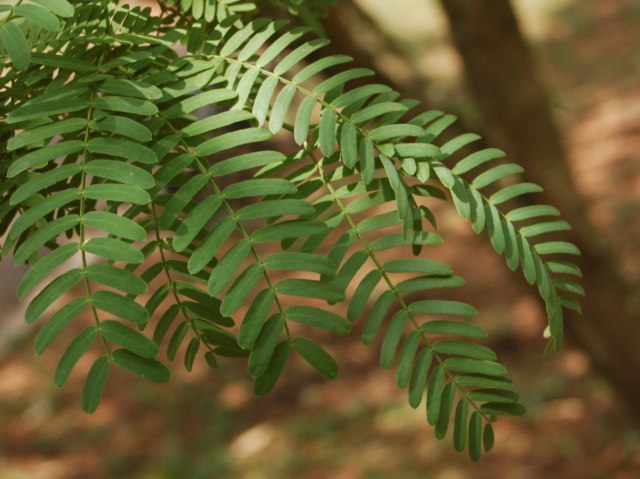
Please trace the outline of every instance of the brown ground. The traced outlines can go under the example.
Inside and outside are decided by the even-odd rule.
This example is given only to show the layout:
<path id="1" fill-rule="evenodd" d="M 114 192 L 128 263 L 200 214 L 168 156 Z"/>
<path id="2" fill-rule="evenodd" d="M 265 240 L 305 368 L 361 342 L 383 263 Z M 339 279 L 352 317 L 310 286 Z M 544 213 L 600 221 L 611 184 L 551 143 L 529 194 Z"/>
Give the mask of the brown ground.
<path id="1" fill-rule="evenodd" d="M 377 368 L 377 351 L 361 346 L 355 338 L 331 343 L 342 368 L 340 379 L 328 383 L 297 361 L 289 364 L 281 384 L 265 399 L 253 398 L 246 374 L 237 363 L 223 364 L 222 372 L 212 372 L 199 365 L 192 374 L 183 373 L 178 363 L 171 384 L 153 387 L 116 370 L 110 377 L 108 389 L 98 412 L 90 417 L 81 412 L 79 402 L 82 380 L 92 362 L 83 359 L 63 390 L 54 390 L 51 377 L 62 348 L 58 342 L 42 357 L 33 357 L 32 336 L 16 344 L 0 364 L 0 479 L 140 478 L 239 479 L 376 479 L 380 478 L 479 479 L 640 479 L 640 430 L 629 425 L 614 392 L 590 368 L 588 359 L 569 345 L 560 353 L 543 358 L 542 313 L 531 291 L 521 289 L 483 238 L 478 238 L 447 209 L 438 217 L 447 243 L 433 250 L 433 257 L 449 261 L 468 284 L 462 291 L 465 300 L 481 309 L 480 322 L 492 331 L 493 346 L 510 369 L 529 412 L 524 418 L 501 419 L 496 426 L 496 448 L 477 465 L 452 451 L 449 442 L 436 442 L 420 411 L 412 411 L 393 383 L 393 375 Z M 640 184 L 640 92 L 638 80 L 640 71 L 640 6 L 634 1 L 563 1 L 564 8 L 544 14 L 545 27 L 534 38 L 558 108 L 558 116 L 570 146 L 576 176 L 592 206 L 592 216 L 608 235 L 614 236 L 630 276 L 639 277 Z"/>

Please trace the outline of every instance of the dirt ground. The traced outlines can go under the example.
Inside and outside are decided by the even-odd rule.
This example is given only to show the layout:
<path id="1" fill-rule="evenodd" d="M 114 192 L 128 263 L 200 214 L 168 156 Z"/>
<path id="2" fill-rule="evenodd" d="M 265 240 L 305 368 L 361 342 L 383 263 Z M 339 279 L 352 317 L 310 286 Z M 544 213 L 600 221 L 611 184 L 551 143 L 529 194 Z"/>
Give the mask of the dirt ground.
<path id="1" fill-rule="evenodd" d="M 98 413 L 90 416 L 80 412 L 80 392 L 92 358 L 84 358 L 63 390 L 53 388 L 53 371 L 64 346 L 56 342 L 42 358 L 33 354 L 33 334 L 13 344 L 9 353 L 0 358 L 0 479 L 134 478 L 139 479 L 387 479 L 640 479 L 640 429 L 631 425 L 613 390 L 592 371 L 587 357 L 569 344 L 561 353 L 543 357 L 543 313 L 531 290 L 523 289 L 491 249 L 486 237 L 477 237 L 452 211 L 441 209 L 439 221 L 446 244 L 430 249 L 433 258 L 448 261 L 468 283 L 458 294 L 480 310 L 479 324 L 489 329 L 493 347 L 510 370 L 528 412 L 525 417 L 501 419 L 496 425 L 496 448 L 475 465 L 464 454 L 453 453 L 449 438 L 439 443 L 425 422 L 423 409 L 409 409 L 404 394 L 395 388 L 393 374 L 379 370 L 376 348 L 364 348 L 354 336 L 329 343 L 341 366 L 340 378 L 330 382 L 321 379 L 305 365 L 293 359 L 276 389 L 264 399 L 255 398 L 242 364 L 227 362 L 217 373 L 198 363 L 191 374 L 182 371 L 177 359 L 171 384 L 153 386 L 114 370 Z M 557 117 L 569 147 L 576 179 L 589 202 L 593 221 L 613 238 L 629 277 L 640 279 L 640 27 L 640 4 L 635 0 L 568 0 L 541 3 L 537 10 L 526 0 L 519 0 L 520 9 L 557 107 Z M 3 274 L 2 292 L 14 288 Z"/>

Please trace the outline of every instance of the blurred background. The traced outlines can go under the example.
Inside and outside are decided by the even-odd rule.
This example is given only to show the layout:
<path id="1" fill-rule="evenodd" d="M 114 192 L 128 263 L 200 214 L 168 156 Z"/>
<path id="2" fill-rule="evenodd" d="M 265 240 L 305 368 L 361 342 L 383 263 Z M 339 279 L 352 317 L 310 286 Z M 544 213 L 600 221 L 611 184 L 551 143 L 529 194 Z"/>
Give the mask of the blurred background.
<path id="1" fill-rule="evenodd" d="M 54 389 L 52 375 L 65 344 L 54 343 L 44 357 L 35 357 L 32 346 L 35 329 L 22 327 L 23 306 L 16 303 L 14 291 L 21 272 L 8 263 L 0 265 L 0 433 L 0 479 L 138 478 L 143 479 L 323 479 L 456 479 L 489 478 L 640 479 L 640 288 L 640 1 L 624 0 L 340 0 L 324 23 L 334 51 L 351 55 L 358 64 L 378 70 L 380 80 L 433 108 L 459 115 L 458 131 L 475 131 L 525 167 L 529 179 L 545 186 L 544 199 L 557 206 L 574 226 L 569 238 L 581 247 L 586 294 L 583 315 L 567 318 L 569 342 L 562 352 L 543 357 L 544 310 L 533 289 L 505 267 L 484 236 L 477 237 L 455 212 L 440 205 L 437 218 L 446 244 L 430 249 L 433 258 L 448 261 L 468 283 L 458 294 L 480 310 L 479 323 L 490 331 L 490 345 L 509 369 L 529 413 L 521 418 L 502 418 L 496 425 L 496 448 L 473 465 L 465 454 L 452 453 L 451 438 L 439 443 L 424 420 L 422 408 L 414 412 L 394 384 L 393 374 L 378 369 L 377 348 L 362 347 L 356 335 L 338 340 L 320 337 L 342 365 L 339 379 L 328 383 L 294 358 L 275 390 L 263 400 L 255 398 L 242 364 L 230 362 L 217 372 L 198 364 L 190 375 L 175 363 L 174 378 L 168 385 L 155 386 L 114 370 L 98 413 L 90 416 L 80 412 L 80 394 L 91 360 L 81 361 L 64 389 Z"/>

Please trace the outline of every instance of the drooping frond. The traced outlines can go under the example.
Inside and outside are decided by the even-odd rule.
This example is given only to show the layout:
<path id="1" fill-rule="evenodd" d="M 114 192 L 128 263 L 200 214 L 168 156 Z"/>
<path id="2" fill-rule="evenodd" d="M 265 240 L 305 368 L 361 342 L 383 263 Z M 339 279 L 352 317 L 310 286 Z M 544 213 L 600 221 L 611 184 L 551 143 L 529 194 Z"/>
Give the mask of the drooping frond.
<path id="1" fill-rule="evenodd" d="M 442 145 L 438 137 L 455 119 L 440 112 L 411 113 L 417 106 L 383 84 L 349 85 L 372 74 L 368 69 L 348 68 L 349 57 L 333 56 L 310 60 L 329 41 L 309 37 L 309 27 L 287 29 L 286 22 L 232 16 L 251 2 L 165 1 L 165 16 L 154 17 L 149 10 L 99 2 L 52 3 L 32 0 L 25 5 L 49 5 L 47 20 L 61 25 L 47 49 L 33 36 L 33 48 L 11 44 L 3 58 L 13 65 L 2 86 L 0 140 L 5 155 L 0 186 L 4 258 L 12 251 L 15 263 L 31 265 L 17 289 L 20 298 L 31 298 L 25 317 L 30 322 L 47 317 L 34 342 L 40 354 L 73 322 L 89 315 L 90 323 L 71 340 L 59 362 L 54 381 L 61 386 L 85 352 L 96 345 L 103 350 L 88 374 L 82 400 L 85 411 L 95 411 L 112 365 L 153 381 L 166 382 L 171 374 L 158 355 L 172 361 L 179 356 L 188 371 L 201 356 L 214 368 L 220 357 L 244 358 L 257 395 L 267 394 L 275 385 L 294 351 L 326 378 L 335 378 L 339 366 L 326 347 L 308 337 L 314 327 L 339 336 L 349 334 L 355 321 L 363 321 L 363 344 L 380 344 L 380 366 L 394 371 L 398 388 L 407 390 L 410 407 L 418 407 L 426 396 L 426 418 L 441 439 L 451 427 L 456 450 L 467 448 L 473 460 L 493 444 L 492 424 L 497 416 L 523 413 L 505 368 L 491 349 L 476 342 L 487 334 L 469 320 L 477 311 L 466 303 L 447 299 L 441 291 L 464 284 L 448 265 L 427 258 L 429 247 L 442 243 L 429 201 L 449 199 L 477 233 L 487 230 L 494 249 L 538 288 L 547 305 L 550 336 L 556 349 L 562 344 L 563 308 L 578 309 L 579 269 L 562 257 L 578 253 L 573 244 L 546 239 L 549 234 L 569 228 L 547 205 L 503 207 L 540 187 L 518 181 L 519 166 L 501 162 L 502 153 L 491 148 L 462 155 L 478 137 L 464 134 Z M 27 31 L 25 25 L 36 20 L 17 8 L 4 18 L 3 29 Z M 180 25 L 186 17 L 201 22 L 187 33 Z M 184 43 L 188 52 L 180 57 L 173 46 Z M 281 151 L 275 146 L 285 138 L 291 145 Z"/>

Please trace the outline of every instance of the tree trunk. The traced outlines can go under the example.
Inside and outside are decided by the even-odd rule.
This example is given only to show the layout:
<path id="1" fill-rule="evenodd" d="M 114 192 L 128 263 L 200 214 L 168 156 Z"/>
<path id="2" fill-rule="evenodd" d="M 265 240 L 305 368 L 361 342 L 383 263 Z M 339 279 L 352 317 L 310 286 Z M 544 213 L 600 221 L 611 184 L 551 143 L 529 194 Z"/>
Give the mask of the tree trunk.
<path id="1" fill-rule="evenodd" d="M 640 390 L 640 361 L 636 352 L 640 335 L 640 319 L 632 310 L 631 288 L 616 265 L 616 260 L 609 245 L 603 240 L 607 236 L 597 234 L 588 219 L 584 203 L 573 181 L 560 135 L 555 124 L 543 84 L 536 70 L 534 61 L 521 33 L 513 10 L 508 0 L 441 0 L 451 25 L 452 36 L 464 61 L 468 84 L 481 111 L 486 128 L 484 132 L 490 143 L 505 150 L 510 157 L 526 169 L 525 178 L 544 186 L 544 201 L 559 207 L 575 229 L 566 237 L 581 249 L 582 255 L 578 261 L 584 273 L 583 283 L 587 292 L 583 305 L 583 317 L 569 317 L 566 323 L 570 337 L 590 355 L 594 364 L 617 388 L 635 416 L 639 418 Z"/>

